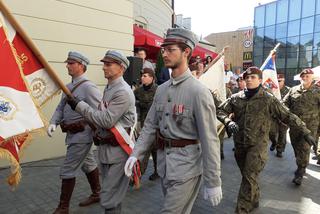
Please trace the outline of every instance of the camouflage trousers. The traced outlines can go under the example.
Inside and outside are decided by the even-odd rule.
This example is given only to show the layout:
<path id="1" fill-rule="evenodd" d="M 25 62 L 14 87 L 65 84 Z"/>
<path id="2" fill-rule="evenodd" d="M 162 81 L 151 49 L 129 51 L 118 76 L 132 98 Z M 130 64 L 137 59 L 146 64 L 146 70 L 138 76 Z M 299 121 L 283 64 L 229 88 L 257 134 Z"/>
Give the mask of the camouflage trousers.
<path id="1" fill-rule="evenodd" d="M 277 122 L 273 122 L 271 128 L 269 135 L 269 137 L 272 143 L 272 145 L 275 145 L 276 151 L 280 152 L 284 152 L 286 144 L 286 136 L 288 128 L 287 126 L 282 123 Z"/>
<path id="2" fill-rule="evenodd" d="M 294 153 L 296 158 L 296 163 L 298 168 L 305 168 L 308 166 L 309 162 L 311 147 L 303 138 L 304 137 L 298 136 L 295 134 L 297 133 L 290 130 L 290 138 L 293 149 L 294 149 Z"/>
<path id="3" fill-rule="evenodd" d="M 238 196 L 237 204 L 235 212 L 239 214 L 248 213 L 254 209 L 259 202 L 260 194 L 260 190 L 258 182 L 258 177 L 260 173 L 263 169 L 266 163 L 268 156 L 267 148 L 269 144 L 265 143 L 260 143 L 256 145 L 239 145 L 235 144 L 235 158 L 242 175 L 242 180 Z"/>

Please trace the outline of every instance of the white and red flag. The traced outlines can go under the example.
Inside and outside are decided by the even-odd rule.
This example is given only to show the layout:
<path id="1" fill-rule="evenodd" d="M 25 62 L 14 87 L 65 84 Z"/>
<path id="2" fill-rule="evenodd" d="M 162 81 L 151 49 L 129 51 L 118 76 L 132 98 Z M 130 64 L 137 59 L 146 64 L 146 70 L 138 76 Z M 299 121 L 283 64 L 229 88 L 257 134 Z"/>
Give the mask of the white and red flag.
<path id="1" fill-rule="evenodd" d="M 271 92 L 272 90 L 273 95 L 276 97 L 280 100 L 281 98 L 280 90 L 277 77 L 276 65 L 275 60 L 275 56 L 276 50 L 279 45 L 277 45 L 270 53 L 269 55 L 263 64 L 260 69 L 262 72 L 262 78 L 263 76 L 262 85 L 266 88 L 268 88 Z"/>
<path id="2" fill-rule="evenodd" d="M 16 56 L 18 59 L 21 66 L 26 79 L 29 86 L 30 91 L 33 97 L 40 106 L 41 106 L 47 101 L 56 93 L 61 89 L 58 86 L 48 74 L 46 70 L 32 51 L 18 32 L 14 28 L 9 22 L 7 18 L 3 14 L 0 10 L 0 21 L 2 22 L 3 26 L 6 30 L 9 42 L 13 45 Z"/>
<path id="3" fill-rule="evenodd" d="M 29 92 L 28 87 L 24 80 L 24 76 L 22 72 L 21 66 L 10 41 L 8 38 L 5 28 L 1 20 L 0 21 L 0 157 L 8 158 L 13 164 L 15 166 L 12 170 L 11 182 L 9 177 L 9 184 L 16 185 L 20 179 L 19 156 L 19 152 L 25 141 L 29 132 L 42 128 L 44 124 L 38 111 L 38 109 Z"/>

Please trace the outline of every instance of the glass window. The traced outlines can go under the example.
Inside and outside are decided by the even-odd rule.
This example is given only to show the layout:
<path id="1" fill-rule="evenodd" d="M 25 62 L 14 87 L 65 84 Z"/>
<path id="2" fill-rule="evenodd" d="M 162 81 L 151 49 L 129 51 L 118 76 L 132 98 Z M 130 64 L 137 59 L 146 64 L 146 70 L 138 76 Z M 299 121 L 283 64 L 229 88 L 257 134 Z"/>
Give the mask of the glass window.
<path id="1" fill-rule="evenodd" d="M 288 0 L 283 0 L 281 1 L 277 1 L 277 23 L 279 23 L 286 22 L 288 17 Z"/>
<path id="2" fill-rule="evenodd" d="M 275 47 L 275 40 L 271 39 L 267 39 L 267 37 L 264 41 L 264 47 L 267 48 L 271 48 Z"/>
<path id="3" fill-rule="evenodd" d="M 316 14 L 320 14 L 320 0 L 317 0 L 316 3 L 316 8 L 317 6 L 316 13 Z"/>
<path id="4" fill-rule="evenodd" d="M 290 86 L 292 86 L 296 85 L 300 83 L 299 81 L 294 81 L 294 76 L 298 73 L 298 69 L 296 68 L 292 68 L 290 69 L 286 69 L 286 84 Z"/>
<path id="5" fill-rule="evenodd" d="M 316 15 L 318 16 L 315 16 L 315 28 L 314 32 L 320 32 L 320 15 Z"/>
<path id="6" fill-rule="evenodd" d="M 263 54 L 263 48 L 254 48 L 254 56 L 262 56 Z"/>
<path id="7" fill-rule="evenodd" d="M 279 57 L 277 54 L 276 61 L 276 67 L 279 73 L 279 69 L 281 69 L 285 68 L 286 57 L 285 56 L 283 57 Z"/>
<path id="8" fill-rule="evenodd" d="M 320 50 L 314 50 L 313 53 L 313 63 L 312 67 L 315 67 L 320 65 Z"/>
<path id="9" fill-rule="evenodd" d="M 255 37 L 254 40 L 254 44 L 253 44 L 255 48 L 263 48 L 263 38 L 257 37 Z"/>
<path id="10" fill-rule="evenodd" d="M 258 37 L 263 38 L 264 36 L 264 28 L 257 28 L 255 31 L 255 37 Z"/>
<path id="11" fill-rule="evenodd" d="M 266 17 L 265 26 L 273 25 L 275 24 L 276 14 L 276 2 L 268 4 L 266 6 Z"/>
<path id="12" fill-rule="evenodd" d="M 302 67 L 312 67 L 312 51 L 308 51 L 306 52 L 300 52 L 299 61 L 299 66 Z"/>
<path id="13" fill-rule="evenodd" d="M 301 22 L 301 34 L 304 34 L 313 33 L 314 21 L 314 16 L 311 17 L 302 19 Z"/>
<path id="14" fill-rule="evenodd" d="M 276 27 L 276 38 L 283 38 L 287 36 L 287 23 L 283 23 L 281 24 L 277 24 Z"/>
<path id="15" fill-rule="evenodd" d="M 313 16 L 315 11 L 315 0 L 303 0 L 302 7 L 302 17 L 304 17 Z"/>
<path id="16" fill-rule="evenodd" d="M 299 19 L 301 15 L 301 0 L 290 0 L 289 9 L 289 20 L 292 20 Z"/>
<path id="17" fill-rule="evenodd" d="M 295 36 L 297 37 L 289 37 L 287 40 L 287 52 L 297 52 L 299 49 L 299 36 Z"/>
<path id="18" fill-rule="evenodd" d="M 287 68 L 297 68 L 298 66 L 298 60 L 299 56 L 298 53 L 300 52 L 288 52 L 287 55 L 287 65 L 286 63 Z"/>
<path id="19" fill-rule="evenodd" d="M 275 25 L 267 27 L 265 29 L 265 38 L 274 39 L 275 37 Z"/>
<path id="20" fill-rule="evenodd" d="M 297 21 L 292 21 L 288 23 L 288 37 L 299 35 L 300 29 L 300 20 L 295 20 Z"/>
<path id="21" fill-rule="evenodd" d="M 263 61 L 263 56 L 254 56 L 253 60 L 253 64 L 258 67 L 260 67 L 262 65 Z"/>
<path id="22" fill-rule="evenodd" d="M 281 39 L 278 39 L 277 38 L 276 43 L 280 43 L 280 47 L 279 45 L 278 50 L 284 49 L 285 50 L 286 50 L 286 46 L 287 38 L 279 38 Z"/>
<path id="23" fill-rule="evenodd" d="M 313 48 L 320 51 L 320 33 L 315 33 L 314 36 Z"/>
<path id="24" fill-rule="evenodd" d="M 257 27 L 263 27 L 264 25 L 265 10 L 265 6 L 259 6 L 261 7 L 256 7 L 255 10 L 255 15 L 254 26 Z"/>
<path id="25" fill-rule="evenodd" d="M 300 52 L 311 51 L 313 47 L 313 34 L 309 34 L 307 35 L 301 35 L 300 38 Z"/>

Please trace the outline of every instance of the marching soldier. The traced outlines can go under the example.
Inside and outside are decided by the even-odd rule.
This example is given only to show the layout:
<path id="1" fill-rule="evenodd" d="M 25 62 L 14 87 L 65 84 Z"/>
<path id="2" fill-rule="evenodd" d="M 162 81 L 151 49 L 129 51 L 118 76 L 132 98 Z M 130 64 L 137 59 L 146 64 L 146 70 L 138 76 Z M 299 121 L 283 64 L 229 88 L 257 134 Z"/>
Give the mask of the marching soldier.
<path id="1" fill-rule="evenodd" d="M 91 107 L 85 102 L 80 100 L 75 97 L 68 97 L 68 104 L 90 122 L 97 127 L 94 134 L 94 141 L 98 148 L 98 154 L 101 165 L 102 175 L 102 188 L 100 196 L 101 198 L 100 204 L 105 208 L 105 214 L 117 214 L 121 213 L 121 203 L 125 196 L 129 185 L 129 179 L 124 173 L 123 169 L 128 156 L 127 150 L 129 145 L 120 140 L 129 137 L 127 133 L 134 124 L 136 115 L 135 100 L 133 92 L 130 87 L 123 78 L 123 74 L 130 64 L 128 60 L 121 52 L 109 50 L 101 61 L 104 63 L 103 68 L 105 78 L 109 80 L 104 92 L 103 97 L 98 110 Z"/>
<path id="2" fill-rule="evenodd" d="M 202 178 L 204 181 L 204 193 L 205 199 L 209 200 L 213 205 L 218 205 L 222 197 L 220 173 L 220 164 L 219 145 L 216 127 L 216 117 L 215 108 L 212 97 L 209 90 L 193 77 L 188 67 L 188 61 L 197 42 L 196 36 L 190 31 L 185 29 L 176 28 L 174 29 L 168 29 L 161 51 L 164 60 L 165 66 L 172 69 L 171 79 L 159 86 L 156 92 L 153 103 L 149 111 L 139 138 L 138 139 L 133 152 L 125 166 L 125 173 L 130 176 L 135 163 L 144 156 L 145 152 L 149 150 L 156 138 L 159 147 L 157 155 L 158 159 L 158 172 L 161 178 L 161 183 L 164 196 L 164 203 L 160 213 L 182 213 L 186 214 L 190 213 L 194 202 L 198 194 Z"/>
<path id="3" fill-rule="evenodd" d="M 234 95 L 219 106 L 217 117 L 233 135 L 235 146 L 235 158 L 242 175 L 242 180 L 237 202 L 236 213 L 248 213 L 259 206 L 259 201 L 260 193 L 257 179 L 260 173 L 263 169 L 266 163 L 268 155 L 267 149 L 270 126 L 273 118 L 277 118 L 281 121 L 293 128 L 296 128 L 298 134 L 310 144 L 315 143 L 304 123 L 295 115 L 289 112 L 273 95 L 269 93 L 261 87 L 262 77 L 262 73 L 260 69 L 256 67 L 250 67 L 244 72 L 243 77 L 246 82 L 246 89 Z M 234 114 L 233 122 L 229 117 L 230 113 Z"/>
<path id="4" fill-rule="evenodd" d="M 91 151 L 92 143 L 92 131 L 86 120 L 78 113 L 72 110 L 69 105 L 66 105 L 66 97 L 64 93 L 60 102 L 50 121 L 47 133 L 51 137 L 57 126 L 60 125 L 62 131 L 66 133 L 66 140 L 67 150 L 65 159 L 60 171 L 60 176 L 62 180 L 61 192 L 59 205 L 54 214 L 64 214 L 68 213 L 70 201 L 75 184 L 77 174 L 80 169 L 85 172 L 92 191 L 92 194 L 84 201 L 80 202 L 79 206 L 87 206 L 93 203 L 97 203 L 100 199 L 99 195 L 100 191 L 99 172 L 93 152 Z M 89 60 L 81 54 L 77 52 L 69 52 L 66 62 L 69 75 L 72 77 L 72 82 L 67 85 L 67 86 L 74 96 L 76 96 L 88 103 L 93 109 L 97 109 L 97 108 L 102 96 L 98 88 L 92 81 L 88 80 L 85 74 Z"/>
<path id="5" fill-rule="evenodd" d="M 311 134 L 315 139 L 318 135 L 319 120 L 320 100 L 320 88 L 316 86 L 313 82 L 313 71 L 309 68 L 303 70 L 300 74 L 301 84 L 292 88 L 284 99 L 285 105 L 289 108 L 291 112 L 295 114 L 306 124 L 307 128 L 311 131 Z M 308 166 L 311 146 L 305 143 L 305 139 L 300 136 L 295 128 L 291 128 L 289 132 L 290 134 L 291 143 L 293 147 L 296 159 L 297 169 L 294 178 L 292 182 L 297 185 L 301 185 L 303 177 L 305 173 L 306 167 Z M 315 144 L 314 148 L 317 146 Z"/>
<path id="6" fill-rule="evenodd" d="M 269 137 L 272 143 L 271 148 L 270 146 L 270 151 L 274 151 L 276 148 L 277 153 L 276 154 L 277 157 L 281 158 L 283 157 L 282 153 L 284 152 L 286 144 L 286 136 L 288 128 L 287 126 L 279 121 L 274 121 L 273 125 L 271 126 L 271 130 L 269 134 Z M 287 86 L 285 84 L 285 79 L 284 74 L 280 73 L 277 76 L 278 80 L 281 97 L 282 100 L 291 88 Z"/>
<path id="7" fill-rule="evenodd" d="M 136 104 L 138 115 L 138 120 L 140 121 L 141 127 L 142 128 L 144 124 L 145 119 L 150 108 L 152 104 L 155 93 L 157 88 L 155 72 L 151 69 L 147 68 L 144 68 L 142 72 L 141 79 L 142 85 L 134 91 L 134 93 L 136 100 Z M 150 156 L 150 152 L 151 153 L 154 165 L 154 170 L 153 174 L 149 176 L 149 180 L 155 180 L 160 177 L 159 176 L 157 172 L 157 151 L 155 143 L 146 154 L 142 161 L 140 166 L 141 174 L 142 176 L 147 168 Z"/>

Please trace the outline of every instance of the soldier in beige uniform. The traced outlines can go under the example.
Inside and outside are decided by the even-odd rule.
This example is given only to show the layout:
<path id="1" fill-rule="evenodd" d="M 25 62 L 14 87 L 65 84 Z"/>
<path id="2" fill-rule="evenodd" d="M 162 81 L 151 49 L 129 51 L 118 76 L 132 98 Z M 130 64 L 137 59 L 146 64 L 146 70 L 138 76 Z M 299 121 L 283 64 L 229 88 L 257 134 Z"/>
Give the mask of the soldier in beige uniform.
<path id="1" fill-rule="evenodd" d="M 85 172 L 92 191 L 92 193 L 89 198 L 79 204 L 81 206 L 85 206 L 99 202 L 100 198 L 99 195 L 100 191 L 99 172 L 96 161 L 91 148 L 93 140 L 92 137 L 92 131 L 86 120 L 78 113 L 72 110 L 69 105 L 66 105 L 66 97 L 63 93 L 62 98 L 53 115 L 48 128 L 48 135 L 51 137 L 56 128 L 57 124 L 61 126 L 62 131 L 66 133 L 66 140 L 67 150 L 66 155 L 60 174 L 62 181 L 60 200 L 58 208 L 53 212 L 56 214 L 64 214 L 68 213 L 69 204 L 75 184 L 77 174 L 80 169 Z M 69 74 L 72 78 L 72 82 L 67 85 L 72 94 L 87 102 L 93 109 L 97 109 L 99 103 L 102 97 L 101 93 L 96 85 L 85 76 L 85 72 L 89 61 L 85 56 L 77 52 L 69 52 L 68 57 L 66 61 Z"/>
<path id="2" fill-rule="evenodd" d="M 142 158 L 152 145 L 156 137 L 159 146 L 158 153 L 158 172 L 161 178 L 161 183 L 164 196 L 164 203 L 160 213 L 172 213 L 176 214 L 181 213 L 186 214 L 190 213 L 194 202 L 198 194 L 202 178 L 204 182 L 204 196 L 214 205 L 218 205 L 222 197 L 220 173 L 220 155 L 219 140 L 217 135 L 215 107 L 209 90 L 196 79 L 192 75 L 188 67 L 188 60 L 197 42 L 196 36 L 190 31 L 183 29 L 169 29 L 161 50 L 164 61 L 166 67 L 172 68 L 171 78 L 166 82 L 159 86 L 156 92 L 153 103 L 149 111 L 139 138 L 138 139 L 133 152 L 125 166 L 125 172 L 127 176 L 131 175 L 133 166 L 137 160 Z"/>
<path id="3" fill-rule="evenodd" d="M 104 91 L 103 97 L 98 110 L 91 108 L 87 103 L 71 97 L 68 100 L 68 104 L 96 127 L 94 138 L 95 143 L 98 147 L 98 155 L 101 166 L 102 180 L 102 188 L 100 196 L 101 198 L 100 204 L 105 208 L 105 214 L 117 214 L 121 213 L 121 203 L 125 196 L 129 185 L 129 179 L 124 173 L 123 169 L 127 159 L 128 159 L 128 154 L 123 150 L 115 136 L 111 130 L 115 125 L 119 125 L 127 131 L 134 125 L 136 115 L 135 100 L 134 94 L 130 87 L 123 78 L 123 74 L 129 65 L 128 59 L 120 52 L 111 50 L 106 52 L 104 58 L 100 61 L 104 63 L 103 69 L 105 77 L 108 79 L 108 83 Z"/>

